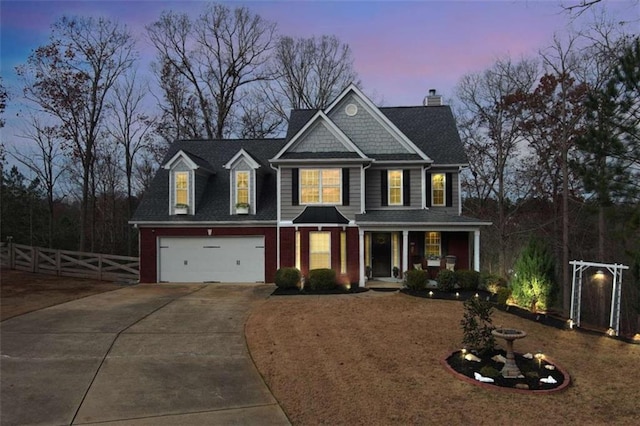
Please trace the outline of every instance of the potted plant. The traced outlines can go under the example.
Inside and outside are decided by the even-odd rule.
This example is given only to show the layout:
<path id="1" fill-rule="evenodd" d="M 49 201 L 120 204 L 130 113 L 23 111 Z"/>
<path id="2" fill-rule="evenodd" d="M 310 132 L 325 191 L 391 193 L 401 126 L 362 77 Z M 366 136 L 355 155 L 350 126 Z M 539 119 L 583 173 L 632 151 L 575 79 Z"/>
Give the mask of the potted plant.
<path id="1" fill-rule="evenodd" d="M 427 259 L 427 266 L 430 267 L 439 267 L 441 263 L 440 257 L 435 255 L 429 255 Z"/>
<path id="2" fill-rule="evenodd" d="M 392 268 L 394 278 L 398 278 L 399 274 L 399 268 L 396 266 L 394 266 L 393 269 Z"/>
<path id="3" fill-rule="evenodd" d="M 240 202 L 236 204 L 236 213 L 239 214 L 248 214 L 250 205 L 248 203 L 244 203 Z"/>
<path id="4" fill-rule="evenodd" d="M 174 208 L 175 215 L 176 214 L 181 215 L 188 214 L 189 205 L 187 204 L 181 203 L 177 203 Z"/>

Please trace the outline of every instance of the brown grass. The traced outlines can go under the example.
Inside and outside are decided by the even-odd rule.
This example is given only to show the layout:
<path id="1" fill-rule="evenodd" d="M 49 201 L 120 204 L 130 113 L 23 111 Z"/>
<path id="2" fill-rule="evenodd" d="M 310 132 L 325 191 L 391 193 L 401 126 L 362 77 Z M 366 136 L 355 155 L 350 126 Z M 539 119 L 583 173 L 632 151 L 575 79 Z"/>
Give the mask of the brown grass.
<path id="1" fill-rule="evenodd" d="M 91 295 L 121 288 L 122 286 L 105 281 L 64 277 L 60 277 L 53 275 L 36 274 L 14 270 L 2 269 L 0 273 L 0 321 L 40 309 L 66 302 Z"/>
<path id="2" fill-rule="evenodd" d="M 493 312 L 494 325 L 512 326 L 526 331 L 529 336 L 514 343 L 517 352 L 534 352 L 540 349 L 571 374 L 572 384 L 566 390 L 546 395 L 516 394 L 484 389 L 457 379 L 440 365 L 440 359 L 461 347 L 462 335 L 459 324 L 463 311 L 461 302 L 422 299 L 396 293 L 369 292 L 358 295 L 306 296 L 273 296 L 253 312 L 246 326 L 247 341 L 253 359 L 268 385 L 293 423 L 297 425 L 324 424 L 338 425 L 357 424 L 637 424 L 640 414 L 640 347 L 602 336 L 575 331 L 558 330 L 499 311 Z"/>

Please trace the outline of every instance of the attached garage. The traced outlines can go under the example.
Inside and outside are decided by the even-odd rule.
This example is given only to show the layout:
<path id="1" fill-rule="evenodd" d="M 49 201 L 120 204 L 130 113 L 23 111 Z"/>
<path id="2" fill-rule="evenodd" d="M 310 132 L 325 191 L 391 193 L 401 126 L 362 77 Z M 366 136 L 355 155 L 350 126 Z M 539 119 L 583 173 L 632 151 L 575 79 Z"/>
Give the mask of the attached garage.
<path id="1" fill-rule="evenodd" d="M 158 281 L 163 282 L 265 282 L 265 245 L 264 236 L 240 236 L 218 237 L 158 237 Z"/>

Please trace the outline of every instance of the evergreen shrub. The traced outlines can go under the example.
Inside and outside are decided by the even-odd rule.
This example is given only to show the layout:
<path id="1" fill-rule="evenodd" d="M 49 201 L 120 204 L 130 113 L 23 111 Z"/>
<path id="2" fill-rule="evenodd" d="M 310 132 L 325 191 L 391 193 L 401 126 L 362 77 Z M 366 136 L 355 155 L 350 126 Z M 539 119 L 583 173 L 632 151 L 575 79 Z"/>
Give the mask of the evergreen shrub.
<path id="1" fill-rule="evenodd" d="M 537 239 L 532 238 L 522 251 L 514 266 L 514 275 L 510 285 L 512 293 L 511 295 L 515 303 L 534 312 L 541 310 L 545 310 L 553 303 L 557 290 L 557 285 L 554 278 L 555 264 L 555 259 L 548 245 Z"/>
<path id="2" fill-rule="evenodd" d="M 316 269 L 309 271 L 309 275 L 308 279 L 304 286 L 310 290 L 334 290 L 337 286 L 336 272 L 333 269 L 323 268 L 321 269 Z"/>
<path id="3" fill-rule="evenodd" d="M 438 288 L 443 291 L 447 291 L 450 292 L 454 290 L 456 282 L 456 275 L 454 271 L 446 270 L 446 269 L 440 271 L 437 276 L 436 280 L 438 284 Z"/>
<path id="4" fill-rule="evenodd" d="M 408 289 L 413 290 L 425 290 L 428 279 L 427 272 L 423 270 L 410 270 L 405 272 L 404 277 L 404 284 Z"/>
<path id="5" fill-rule="evenodd" d="M 289 267 L 283 267 L 276 271 L 275 279 L 275 283 L 277 287 L 282 288 L 297 288 L 301 278 L 301 273 L 297 268 Z"/>

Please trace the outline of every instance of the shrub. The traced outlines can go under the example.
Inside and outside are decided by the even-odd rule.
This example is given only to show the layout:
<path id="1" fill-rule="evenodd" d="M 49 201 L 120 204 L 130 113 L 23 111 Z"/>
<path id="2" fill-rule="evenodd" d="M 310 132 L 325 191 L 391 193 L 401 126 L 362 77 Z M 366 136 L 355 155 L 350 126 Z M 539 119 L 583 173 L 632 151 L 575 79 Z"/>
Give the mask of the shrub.
<path id="1" fill-rule="evenodd" d="M 309 271 L 309 276 L 306 282 L 306 287 L 311 290 L 330 290 L 335 289 L 337 285 L 336 276 L 335 270 L 323 268 L 325 269 L 316 269 Z"/>
<path id="2" fill-rule="evenodd" d="M 534 312 L 538 310 L 545 310 L 552 304 L 557 288 L 554 280 L 555 260 L 548 246 L 539 240 L 535 239 L 531 239 L 525 248 L 523 249 L 514 266 L 514 276 L 511 282 L 512 297 L 518 305 L 529 309 Z"/>
<path id="3" fill-rule="evenodd" d="M 507 302 L 511 296 L 511 292 L 510 288 L 502 287 L 498 289 L 497 296 L 497 303 L 502 306 L 506 306 Z"/>
<path id="4" fill-rule="evenodd" d="M 301 278 L 301 274 L 299 270 L 295 268 L 289 267 L 285 267 L 277 270 L 275 277 L 275 283 L 277 287 L 282 288 L 297 288 Z"/>
<path id="5" fill-rule="evenodd" d="M 505 279 L 498 275 L 487 273 L 482 273 L 480 279 L 480 284 L 479 288 L 487 291 L 493 294 L 497 294 L 500 288 L 507 288 L 507 282 Z"/>
<path id="6" fill-rule="evenodd" d="M 423 290 L 426 288 L 427 280 L 428 280 L 427 271 L 421 270 L 410 270 L 405 272 L 404 277 L 404 284 L 408 289 L 413 290 Z"/>
<path id="7" fill-rule="evenodd" d="M 476 352 L 481 355 L 494 351 L 495 339 L 491 332 L 494 328 L 492 324 L 491 316 L 493 308 L 491 303 L 478 298 L 470 298 L 464 302 L 464 315 L 461 324 L 463 331 L 463 347 Z"/>
<path id="8" fill-rule="evenodd" d="M 479 373 L 483 376 L 485 377 L 496 378 L 500 376 L 500 371 L 499 371 L 495 368 L 489 365 L 485 365 L 485 366 L 481 368 Z"/>
<path id="9" fill-rule="evenodd" d="M 445 291 L 453 291 L 455 287 L 456 281 L 456 276 L 454 271 L 446 270 L 441 270 L 438 274 L 436 279 L 438 283 L 438 289 Z"/>
<path id="10" fill-rule="evenodd" d="M 462 290 L 466 290 L 471 291 L 477 290 L 479 285 L 480 274 L 476 271 L 472 270 L 459 270 L 455 272 L 456 280 Z"/>

